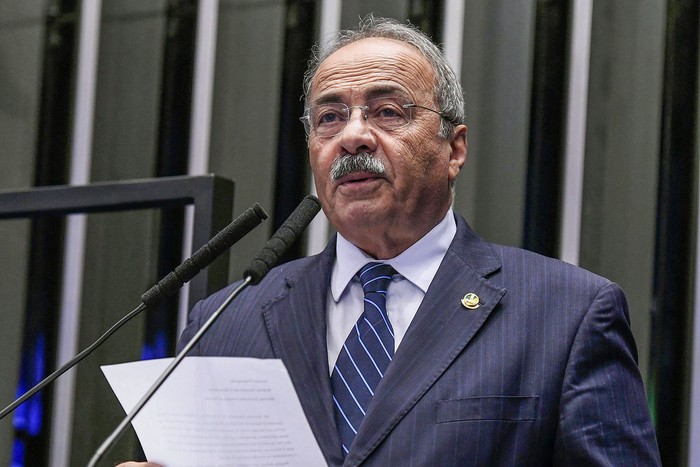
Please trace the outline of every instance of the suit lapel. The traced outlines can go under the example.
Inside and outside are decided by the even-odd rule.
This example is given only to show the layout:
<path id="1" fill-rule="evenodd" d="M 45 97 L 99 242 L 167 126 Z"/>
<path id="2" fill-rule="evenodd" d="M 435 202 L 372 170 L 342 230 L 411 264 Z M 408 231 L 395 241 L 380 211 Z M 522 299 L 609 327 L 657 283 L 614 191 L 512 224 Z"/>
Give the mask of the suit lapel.
<path id="1" fill-rule="evenodd" d="M 347 459 L 345 465 L 358 465 L 373 451 L 443 373 L 475 335 L 506 291 L 489 282 L 485 276 L 500 268 L 500 263 L 489 246 L 471 232 L 462 219 L 458 217 L 458 232 L 426 294 L 388 370 L 379 385 Z M 480 306 L 475 309 L 468 309 L 461 304 L 461 299 L 469 292 L 475 293 L 480 298 Z"/>
<path id="2" fill-rule="evenodd" d="M 302 407 L 322 451 L 330 465 L 339 465 L 343 463 L 340 442 L 334 421 L 326 345 L 326 301 L 335 249 L 335 242 L 331 242 L 325 251 L 310 263 L 308 267 L 296 271 L 286 278 L 287 290 L 276 299 L 263 307 L 263 313 L 275 355 L 284 362 L 297 393 Z"/>

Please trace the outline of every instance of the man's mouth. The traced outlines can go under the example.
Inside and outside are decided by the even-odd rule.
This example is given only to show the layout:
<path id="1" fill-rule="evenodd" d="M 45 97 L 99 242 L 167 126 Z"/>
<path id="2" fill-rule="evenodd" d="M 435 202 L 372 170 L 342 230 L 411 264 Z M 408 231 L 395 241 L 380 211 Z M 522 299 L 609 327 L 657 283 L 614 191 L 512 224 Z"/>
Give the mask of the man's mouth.
<path id="1" fill-rule="evenodd" d="M 346 175 L 337 180 L 337 184 L 346 184 L 359 183 L 370 180 L 374 179 L 381 178 L 381 176 L 373 173 L 363 172 L 354 172 Z"/>

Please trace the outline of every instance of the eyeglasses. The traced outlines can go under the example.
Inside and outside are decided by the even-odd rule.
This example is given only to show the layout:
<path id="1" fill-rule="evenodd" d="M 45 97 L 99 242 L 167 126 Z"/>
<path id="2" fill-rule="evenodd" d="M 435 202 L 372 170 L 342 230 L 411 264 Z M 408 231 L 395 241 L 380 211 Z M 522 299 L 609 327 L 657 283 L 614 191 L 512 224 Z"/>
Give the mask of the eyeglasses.
<path id="1" fill-rule="evenodd" d="M 304 125 L 305 131 L 308 137 L 312 133 L 318 137 L 324 138 L 334 136 L 342 132 L 350 118 L 353 109 L 357 108 L 361 110 L 363 119 L 371 126 L 387 132 L 392 132 L 407 126 L 412 119 L 413 109 L 418 108 L 430 111 L 446 118 L 448 117 L 440 111 L 417 105 L 404 98 L 398 97 L 381 97 L 368 100 L 364 105 L 349 106 L 342 103 L 325 103 L 312 105 L 300 119 Z"/>

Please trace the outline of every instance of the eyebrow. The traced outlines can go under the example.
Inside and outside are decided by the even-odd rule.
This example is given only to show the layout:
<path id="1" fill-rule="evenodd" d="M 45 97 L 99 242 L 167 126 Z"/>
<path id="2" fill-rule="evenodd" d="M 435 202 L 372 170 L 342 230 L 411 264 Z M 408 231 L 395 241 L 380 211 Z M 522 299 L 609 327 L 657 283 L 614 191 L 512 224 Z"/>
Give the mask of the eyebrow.
<path id="1" fill-rule="evenodd" d="M 364 99 L 367 100 L 379 97 L 385 97 L 389 96 L 394 97 L 401 97 L 410 98 L 405 91 L 395 86 L 388 85 L 378 86 L 367 91 L 364 96 Z M 331 93 L 323 96 L 311 103 L 314 105 L 330 103 L 344 103 L 344 101 L 341 97 L 341 93 Z"/>

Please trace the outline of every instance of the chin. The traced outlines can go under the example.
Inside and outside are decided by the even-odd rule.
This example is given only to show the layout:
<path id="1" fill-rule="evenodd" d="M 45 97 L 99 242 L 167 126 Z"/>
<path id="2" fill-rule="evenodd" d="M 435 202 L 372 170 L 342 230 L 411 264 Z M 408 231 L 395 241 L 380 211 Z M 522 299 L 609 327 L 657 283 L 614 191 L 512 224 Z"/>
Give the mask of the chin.
<path id="1" fill-rule="evenodd" d="M 337 228 L 339 232 L 350 232 L 357 230 L 361 227 L 364 231 L 371 228 L 382 228 L 386 225 L 387 218 L 386 214 L 380 210 L 354 210 L 350 212 L 346 212 L 341 215 L 335 215 L 335 221 L 331 221 Z"/>

